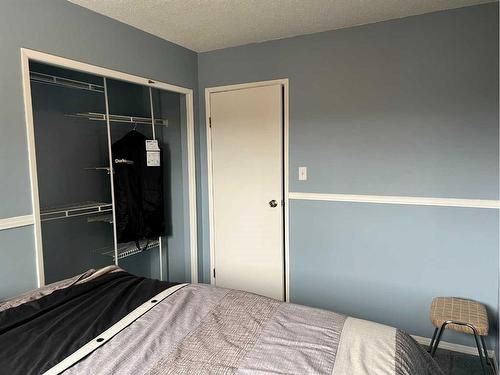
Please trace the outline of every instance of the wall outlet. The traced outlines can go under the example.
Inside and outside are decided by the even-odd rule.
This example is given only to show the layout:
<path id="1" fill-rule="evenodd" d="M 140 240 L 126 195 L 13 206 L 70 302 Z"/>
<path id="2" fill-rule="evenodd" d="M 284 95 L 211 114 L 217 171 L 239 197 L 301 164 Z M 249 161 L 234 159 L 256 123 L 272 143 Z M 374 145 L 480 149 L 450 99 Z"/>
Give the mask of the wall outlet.
<path id="1" fill-rule="evenodd" d="M 307 180 L 307 167 L 300 167 L 298 168 L 299 172 L 299 181 L 303 181 Z"/>

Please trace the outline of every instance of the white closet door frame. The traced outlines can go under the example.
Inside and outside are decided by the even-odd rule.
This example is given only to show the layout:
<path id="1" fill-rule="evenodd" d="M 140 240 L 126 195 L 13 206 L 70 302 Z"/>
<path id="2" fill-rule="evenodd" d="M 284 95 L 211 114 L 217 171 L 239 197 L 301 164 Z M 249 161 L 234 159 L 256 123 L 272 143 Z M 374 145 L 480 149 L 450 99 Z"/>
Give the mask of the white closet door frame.
<path id="1" fill-rule="evenodd" d="M 153 88 L 174 92 L 185 95 L 186 109 L 187 138 L 188 186 L 189 226 L 190 267 L 192 284 L 198 282 L 197 228 L 196 205 L 195 149 L 193 94 L 193 90 L 186 88 L 105 68 L 92 65 L 69 59 L 21 47 L 22 84 L 24 100 L 25 118 L 27 130 L 27 135 L 32 205 L 34 223 L 35 243 L 35 252 L 37 279 L 38 288 L 45 285 L 43 261 L 43 253 L 41 233 L 41 225 L 38 190 L 38 179 L 37 175 L 34 130 L 29 67 L 29 61 L 35 61 L 92 74 L 108 78 L 126 81 Z"/>
<path id="2" fill-rule="evenodd" d="M 210 280 L 211 284 L 215 285 L 215 279 L 212 271 L 215 264 L 215 246 L 214 223 L 213 181 L 212 156 L 212 144 L 210 124 L 211 111 L 210 100 L 210 95 L 213 93 L 265 86 L 281 85 L 283 89 L 283 154 L 283 180 L 284 190 L 283 194 L 284 208 L 284 251 L 285 293 L 285 301 L 289 302 L 290 285 L 289 280 L 289 201 L 288 197 L 289 191 L 289 78 L 264 81 L 213 87 L 205 88 L 205 113 L 207 160 L 208 203 L 209 238 L 210 256 Z"/>

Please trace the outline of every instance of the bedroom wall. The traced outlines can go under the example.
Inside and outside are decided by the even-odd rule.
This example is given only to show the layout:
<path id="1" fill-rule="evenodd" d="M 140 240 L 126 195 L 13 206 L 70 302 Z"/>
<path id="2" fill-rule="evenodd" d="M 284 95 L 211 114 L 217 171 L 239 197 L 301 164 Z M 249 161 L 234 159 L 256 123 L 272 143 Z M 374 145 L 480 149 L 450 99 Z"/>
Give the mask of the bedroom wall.
<path id="1" fill-rule="evenodd" d="M 0 5 L 0 111 L 2 118 L 0 145 L 0 219 L 32 214 L 20 66 L 20 47 L 24 47 L 196 89 L 199 83 L 200 114 L 197 165 L 201 168 L 202 224 L 198 229 L 203 245 L 199 260 L 201 280 L 209 281 L 206 190 L 204 87 L 286 77 L 290 78 L 291 101 L 290 146 L 290 191 L 305 192 L 498 199 L 498 69 L 496 58 L 498 51 L 497 3 L 472 7 L 199 54 L 188 50 L 62 0 L 6 0 Z M 498 238 L 498 210 L 304 201 L 290 201 L 291 237 L 291 300 L 400 326 L 417 335 L 428 336 L 432 333 L 426 316 L 431 297 L 447 293 L 485 301 L 492 315 L 497 314 Z M 33 227 L 0 230 L 0 299 L 35 287 Z M 308 165 L 309 181 L 297 182 L 297 166 Z M 446 340 L 471 344 L 461 336 L 450 337 Z"/>
<path id="2" fill-rule="evenodd" d="M 124 72 L 195 89 L 197 85 L 197 54 L 191 51 L 63 0 L 32 1 L 28 0 L 6 0 L 0 4 L 0 58 L 1 62 L 0 77 L 0 111 L 2 115 L 0 145 L 0 220 L 32 214 L 31 199 L 21 75 L 20 48 L 24 47 Z M 36 287 L 33 226 L 14 229 L 0 230 L 0 299 L 32 288 Z"/>
<path id="3" fill-rule="evenodd" d="M 201 53 L 198 62 L 201 143 L 201 156 L 206 157 L 204 91 L 206 87 L 282 78 L 290 78 L 290 191 L 304 193 L 350 194 L 498 200 L 498 3 L 483 5 L 406 18 L 357 27 Z M 433 334 L 427 311 L 433 296 L 450 295 L 476 299 L 487 304 L 491 318 L 493 338 L 496 334 L 498 262 L 498 209 L 290 200 L 290 301 L 334 310 L 400 327 L 416 335 L 429 337 Z M 210 276 L 206 198 L 208 182 L 203 178 L 203 254 L 201 276 L 208 283 Z M 473 346 L 472 338 L 463 335 L 445 334 L 444 340 Z M 298 166 L 308 166 L 308 181 L 298 181 Z M 201 160 L 202 175 L 206 177 L 206 162 Z"/>

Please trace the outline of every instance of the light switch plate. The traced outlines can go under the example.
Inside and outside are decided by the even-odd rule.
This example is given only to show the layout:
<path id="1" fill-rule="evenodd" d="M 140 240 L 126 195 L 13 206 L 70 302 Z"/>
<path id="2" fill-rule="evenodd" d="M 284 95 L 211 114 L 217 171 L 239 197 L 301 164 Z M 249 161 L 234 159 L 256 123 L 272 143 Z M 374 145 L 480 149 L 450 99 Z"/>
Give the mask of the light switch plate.
<path id="1" fill-rule="evenodd" d="M 303 181 L 307 180 L 307 167 L 299 167 L 299 181 Z"/>

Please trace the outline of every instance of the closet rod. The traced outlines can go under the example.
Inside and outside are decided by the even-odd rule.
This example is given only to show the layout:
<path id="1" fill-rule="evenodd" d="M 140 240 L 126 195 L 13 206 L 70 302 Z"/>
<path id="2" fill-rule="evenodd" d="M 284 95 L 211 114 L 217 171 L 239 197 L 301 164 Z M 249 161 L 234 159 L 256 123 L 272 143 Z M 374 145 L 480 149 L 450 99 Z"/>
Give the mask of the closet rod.
<path id="1" fill-rule="evenodd" d="M 151 125 L 152 123 L 152 118 L 133 116 L 119 115 L 109 114 L 109 122 L 114 122 L 132 124 L 140 124 Z M 103 113 L 89 112 L 83 113 L 69 114 L 66 116 L 74 117 L 83 118 L 94 121 L 107 121 L 107 115 Z M 168 127 L 168 120 L 156 118 L 154 121 L 154 125 L 164 126 Z"/>
<path id="2" fill-rule="evenodd" d="M 51 85 L 55 85 L 73 88 L 78 89 L 103 93 L 105 88 L 101 85 L 80 81 L 57 76 L 36 72 L 32 71 L 30 74 L 30 78 L 33 82 Z"/>

